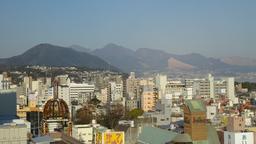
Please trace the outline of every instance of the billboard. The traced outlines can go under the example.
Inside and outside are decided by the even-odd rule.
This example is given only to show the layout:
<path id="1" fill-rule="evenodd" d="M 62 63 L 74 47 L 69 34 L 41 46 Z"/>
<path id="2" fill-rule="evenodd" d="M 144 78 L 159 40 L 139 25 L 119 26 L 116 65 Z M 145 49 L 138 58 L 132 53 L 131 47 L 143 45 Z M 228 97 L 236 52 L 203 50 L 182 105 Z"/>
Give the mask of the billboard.
<path id="1" fill-rule="evenodd" d="M 102 133 L 101 132 L 97 132 L 96 134 L 96 138 L 95 143 L 98 144 L 103 144 L 102 139 Z"/>
<path id="2" fill-rule="evenodd" d="M 103 141 L 104 139 L 104 144 L 124 144 L 124 132 L 105 132 L 104 134 Z"/>

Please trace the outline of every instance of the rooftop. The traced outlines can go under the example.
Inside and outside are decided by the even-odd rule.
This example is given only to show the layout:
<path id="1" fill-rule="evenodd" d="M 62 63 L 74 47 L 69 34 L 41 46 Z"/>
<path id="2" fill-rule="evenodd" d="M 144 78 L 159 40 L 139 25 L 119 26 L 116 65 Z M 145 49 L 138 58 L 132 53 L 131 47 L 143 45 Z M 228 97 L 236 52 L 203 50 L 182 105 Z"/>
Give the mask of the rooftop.
<path id="1" fill-rule="evenodd" d="M 187 100 L 186 99 L 185 104 L 189 109 L 191 112 L 206 112 L 206 108 L 203 102 L 204 101 L 198 100 Z"/>
<path id="2" fill-rule="evenodd" d="M 16 89 L 9 89 L 5 90 L 0 90 L 0 94 L 11 93 L 16 93 Z"/>
<path id="3" fill-rule="evenodd" d="M 165 130 L 158 128 L 153 127 L 149 127 L 145 126 L 147 127 L 143 127 L 138 139 L 138 143 L 145 144 L 145 143 L 148 144 L 165 144 L 167 142 L 171 141 L 176 137 L 177 133 L 166 130 Z"/>

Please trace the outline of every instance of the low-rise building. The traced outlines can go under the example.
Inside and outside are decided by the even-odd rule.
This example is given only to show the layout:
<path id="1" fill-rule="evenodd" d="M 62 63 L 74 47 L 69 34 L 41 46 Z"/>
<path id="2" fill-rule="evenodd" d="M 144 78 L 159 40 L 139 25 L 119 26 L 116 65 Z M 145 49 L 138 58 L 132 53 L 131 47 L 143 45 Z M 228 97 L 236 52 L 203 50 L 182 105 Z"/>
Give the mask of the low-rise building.
<path id="1" fill-rule="evenodd" d="M 1 143 L 5 144 L 10 143 L 27 144 L 28 139 L 27 132 L 27 126 L 24 124 L 9 123 L 5 123 L 7 124 L 0 125 L 0 143 Z"/>
<path id="2" fill-rule="evenodd" d="M 72 137 L 80 141 L 85 144 L 92 144 L 93 142 L 93 127 L 89 124 L 90 125 L 86 124 L 88 125 L 84 124 L 86 125 L 73 125 L 72 130 Z"/>
<path id="3" fill-rule="evenodd" d="M 225 131 L 224 134 L 224 144 L 254 144 L 254 136 L 253 132 L 233 132 Z"/>

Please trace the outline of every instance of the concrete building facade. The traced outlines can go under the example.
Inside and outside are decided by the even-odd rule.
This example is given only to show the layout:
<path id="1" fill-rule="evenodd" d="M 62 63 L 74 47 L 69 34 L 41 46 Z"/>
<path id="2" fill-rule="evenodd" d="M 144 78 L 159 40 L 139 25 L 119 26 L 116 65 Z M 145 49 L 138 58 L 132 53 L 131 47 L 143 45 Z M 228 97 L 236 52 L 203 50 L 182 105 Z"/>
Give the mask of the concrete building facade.
<path id="1" fill-rule="evenodd" d="M 152 111 L 154 109 L 155 105 L 155 96 L 154 92 L 153 87 L 145 87 L 144 86 L 143 91 L 141 98 L 141 106 L 142 110 L 146 111 L 144 112 Z"/>

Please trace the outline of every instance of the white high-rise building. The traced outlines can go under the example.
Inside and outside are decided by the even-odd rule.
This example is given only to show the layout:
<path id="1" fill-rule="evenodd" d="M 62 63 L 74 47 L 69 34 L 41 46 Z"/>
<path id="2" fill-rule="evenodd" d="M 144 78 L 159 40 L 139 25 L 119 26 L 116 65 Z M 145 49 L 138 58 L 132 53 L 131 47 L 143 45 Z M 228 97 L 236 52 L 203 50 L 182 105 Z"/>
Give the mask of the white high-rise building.
<path id="1" fill-rule="evenodd" d="M 235 88 L 234 84 L 235 82 L 234 77 L 230 77 L 226 79 L 227 83 L 227 96 L 233 103 L 237 100 L 234 99 L 236 98 L 235 95 Z"/>
<path id="2" fill-rule="evenodd" d="M 192 88 L 193 94 L 193 96 L 198 96 L 206 98 L 215 98 L 219 96 L 225 96 L 232 100 L 232 102 L 236 102 L 235 94 L 234 79 L 233 77 L 223 78 L 216 80 L 214 78 L 211 74 L 209 74 L 207 79 L 186 79 L 185 82 L 186 88 Z"/>
<path id="3" fill-rule="evenodd" d="M 30 76 L 25 76 L 23 79 L 23 83 L 25 88 L 27 89 L 31 89 L 32 85 L 32 77 L 31 76 L 29 77 Z"/>
<path id="4" fill-rule="evenodd" d="M 123 85 L 122 83 L 110 82 L 109 81 L 108 92 L 108 96 L 111 102 L 120 101 L 124 100 L 123 99 Z"/>
<path id="5" fill-rule="evenodd" d="M 193 88 L 189 87 L 190 88 L 185 88 L 184 95 L 184 99 L 192 99 L 193 97 Z"/>
<path id="6" fill-rule="evenodd" d="M 214 89 L 214 78 L 210 73 L 208 76 L 209 83 L 210 97 L 211 98 L 215 98 Z"/>
<path id="7" fill-rule="evenodd" d="M 179 99 L 180 96 L 185 96 L 183 97 L 187 96 L 185 94 L 185 89 L 186 91 L 185 86 L 181 81 L 169 81 L 167 85 L 166 86 L 165 93 L 164 97 L 166 94 L 171 95 L 172 99 Z"/>
<path id="8" fill-rule="evenodd" d="M 135 73 L 133 72 L 132 71 L 129 77 L 126 81 L 126 91 L 128 95 L 128 98 L 131 99 L 137 98 L 139 94 L 139 83 L 138 79 L 135 78 Z"/>
<path id="9" fill-rule="evenodd" d="M 32 85 L 31 89 L 33 93 L 34 92 L 37 91 L 38 93 L 39 89 L 39 81 L 37 80 L 33 81 L 32 80 Z"/>
<path id="10" fill-rule="evenodd" d="M 67 86 L 58 86 L 58 96 L 59 98 L 64 100 L 67 104 L 69 107 L 70 109 L 71 105 L 70 96 L 69 87 Z"/>
<path id="11" fill-rule="evenodd" d="M 159 96 L 159 98 L 160 100 L 162 96 L 166 94 L 165 93 L 167 82 L 167 76 L 165 75 L 157 74 L 156 79 L 155 77 L 155 81 L 156 89 L 157 87 L 159 94 L 158 92 Z"/>
<path id="12" fill-rule="evenodd" d="M 88 83 L 80 84 L 74 83 L 70 83 L 69 86 L 69 90 L 70 98 L 71 102 L 75 100 L 79 102 L 79 103 L 83 103 L 92 98 L 93 98 L 95 90 L 95 85 L 87 84 Z"/>

